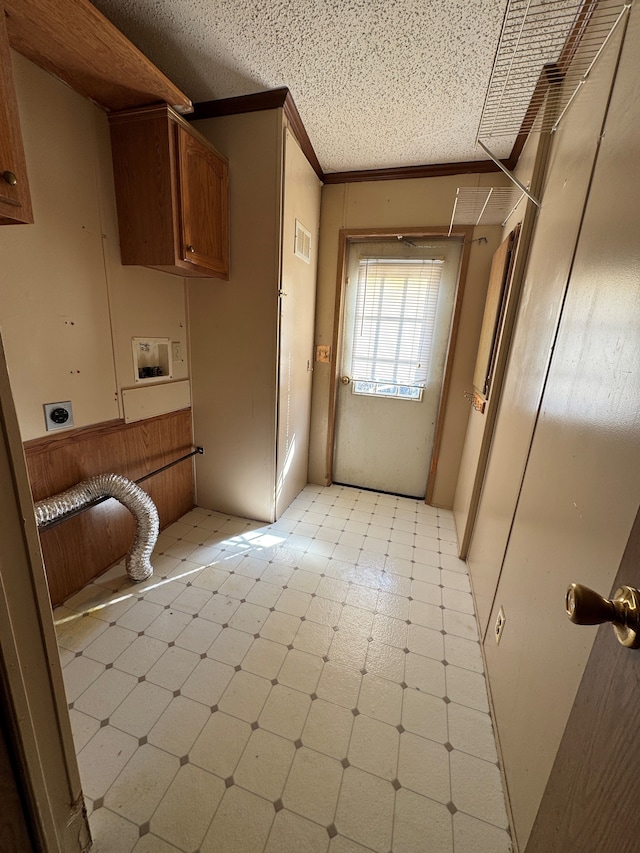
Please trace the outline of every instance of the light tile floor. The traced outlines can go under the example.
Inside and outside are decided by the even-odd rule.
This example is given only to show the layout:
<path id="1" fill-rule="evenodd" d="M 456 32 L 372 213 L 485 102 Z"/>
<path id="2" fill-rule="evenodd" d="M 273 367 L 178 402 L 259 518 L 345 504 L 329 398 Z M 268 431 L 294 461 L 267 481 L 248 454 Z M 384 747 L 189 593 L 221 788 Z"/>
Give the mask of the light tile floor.
<path id="1" fill-rule="evenodd" d="M 327 853 L 509 853 L 511 845 L 466 565 L 458 559 L 451 513 L 411 500 L 348 488 L 307 486 L 277 523 L 266 525 L 196 508 L 160 535 L 154 556 L 155 576 L 133 586 L 119 564 L 55 610 L 67 696 L 96 853 Z"/>

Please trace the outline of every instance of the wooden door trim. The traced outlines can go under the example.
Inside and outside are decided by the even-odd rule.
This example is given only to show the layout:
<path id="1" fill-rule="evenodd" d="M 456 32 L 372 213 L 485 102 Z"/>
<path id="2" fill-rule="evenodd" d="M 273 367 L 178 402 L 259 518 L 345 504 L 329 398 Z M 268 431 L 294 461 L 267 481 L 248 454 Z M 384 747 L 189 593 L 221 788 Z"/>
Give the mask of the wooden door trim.
<path id="1" fill-rule="evenodd" d="M 459 544 L 459 554 L 461 559 L 466 559 L 468 553 L 477 515 L 497 416 L 498 402 L 502 389 L 506 368 L 506 359 L 510 346 L 519 299 L 519 289 L 517 296 L 513 297 L 513 290 L 516 280 L 516 264 L 520 243 L 521 227 L 519 223 L 503 241 L 494 254 L 493 259 L 505 248 L 505 256 L 501 274 L 502 293 L 498 306 L 498 314 L 494 340 L 489 355 L 488 368 L 491 372 L 491 387 L 487 394 L 480 394 L 474 386 L 474 394 L 483 404 L 481 414 L 485 422 L 478 455 L 472 488 L 467 509 L 466 521 Z M 490 275 L 489 290 L 492 284 L 493 261 Z M 474 370 L 474 378 L 477 371 L 479 349 Z"/>
<path id="2" fill-rule="evenodd" d="M 347 254 L 350 243 L 374 239 L 395 238 L 399 235 L 416 237 L 463 238 L 462 250 L 443 378 L 425 498 L 426 503 L 432 498 L 443 431 L 444 419 L 451 381 L 455 351 L 473 234 L 473 226 L 458 226 L 449 233 L 449 226 L 437 226 L 425 227 L 414 226 L 403 228 L 348 228 L 339 230 L 338 258 L 332 339 L 333 365 L 330 375 L 325 483 L 330 486 L 333 480 L 333 470 L 337 406 L 344 313 L 344 293 L 346 277 Z"/>
<path id="3" fill-rule="evenodd" d="M 444 420 L 448 400 L 458 333 L 470 256 L 474 226 L 460 227 L 457 234 L 452 231 L 451 236 L 464 236 L 452 318 L 440 398 L 425 496 L 425 503 L 430 504 L 434 490 L 440 451 L 444 430 Z"/>

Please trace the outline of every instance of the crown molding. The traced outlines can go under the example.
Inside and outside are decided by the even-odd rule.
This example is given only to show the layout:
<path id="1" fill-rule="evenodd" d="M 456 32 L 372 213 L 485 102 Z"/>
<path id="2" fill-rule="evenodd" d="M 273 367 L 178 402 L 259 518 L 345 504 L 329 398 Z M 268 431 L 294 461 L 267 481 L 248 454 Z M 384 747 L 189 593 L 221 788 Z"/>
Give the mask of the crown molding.
<path id="1" fill-rule="evenodd" d="M 187 117 L 189 121 L 196 121 L 202 119 L 282 108 L 292 131 L 308 161 L 321 181 L 324 181 L 324 174 L 289 89 L 284 87 L 274 89 L 242 96 L 207 101 L 194 104 L 194 111 Z"/>
<path id="2" fill-rule="evenodd" d="M 357 170 L 325 173 L 322 169 L 289 89 L 284 87 L 274 89 L 242 96 L 194 103 L 194 112 L 183 117 L 190 122 L 210 118 L 282 108 L 292 131 L 308 161 L 322 182 L 326 184 L 332 184 L 439 177 L 468 174 L 491 173 L 500 171 L 497 165 L 490 160 L 467 161 L 450 163 L 417 165 L 366 170 Z M 513 151 L 508 163 L 514 160 Z"/>
<path id="3" fill-rule="evenodd" d="M 329 184 L 408 179 L 451 176 L 450 175 L 498 172 L 499 168 L 490 160 L 480 160 L 438 164 L 432 164 L 368 170 L 359 170 L 328 173 L 324 173 L 324 183 Z"/>

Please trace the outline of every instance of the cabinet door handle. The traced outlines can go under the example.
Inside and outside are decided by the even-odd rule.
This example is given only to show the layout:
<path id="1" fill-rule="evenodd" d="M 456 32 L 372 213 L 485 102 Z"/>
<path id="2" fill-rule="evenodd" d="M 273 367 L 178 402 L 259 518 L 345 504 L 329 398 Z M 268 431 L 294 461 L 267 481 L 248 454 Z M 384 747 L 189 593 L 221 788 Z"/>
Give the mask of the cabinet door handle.
<path id="1" fill-rule="evenodd" d="M 11 171 L 7 170 L 2 172 L 2 177 L 6 183 L 12 186 L 16 185 L 18 181 L 16 175 Z"/>
<path id="2" fill-rule="evenodd" d="M 192 245 L 187 245 L 187 251 L 190 253 L 195 253 L 195 247 Z"/>

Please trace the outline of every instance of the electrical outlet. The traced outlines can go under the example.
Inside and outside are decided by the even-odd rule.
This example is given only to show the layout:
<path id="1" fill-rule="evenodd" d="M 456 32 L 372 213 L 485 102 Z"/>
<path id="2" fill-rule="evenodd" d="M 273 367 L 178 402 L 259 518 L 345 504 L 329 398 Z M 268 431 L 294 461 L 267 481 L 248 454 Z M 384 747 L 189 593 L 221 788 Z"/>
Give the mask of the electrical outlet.
<path id="1" fill-rule="evenodd" d="M 495 627 L 495 634 L 496 644 L 499 644 L 501 639 L 505 624 L 506 619 L 503 607 L 501 606 L 496 620 Z"/>
<path id="2" fill-rule="evenodd" d="M 71 401 L 44 404 L 45 423 L 47 431 L 51 431 L 70 427 L 74 425 L 72 406 Z"/>
<path id="3" fill-rule="evenodd" d="M 315 358 L 316 362 L 325 363 L 329 363 L 330 359 L 331 347 L 327 345 L 317 345 L 316 350 L 316 356 Z"/>

